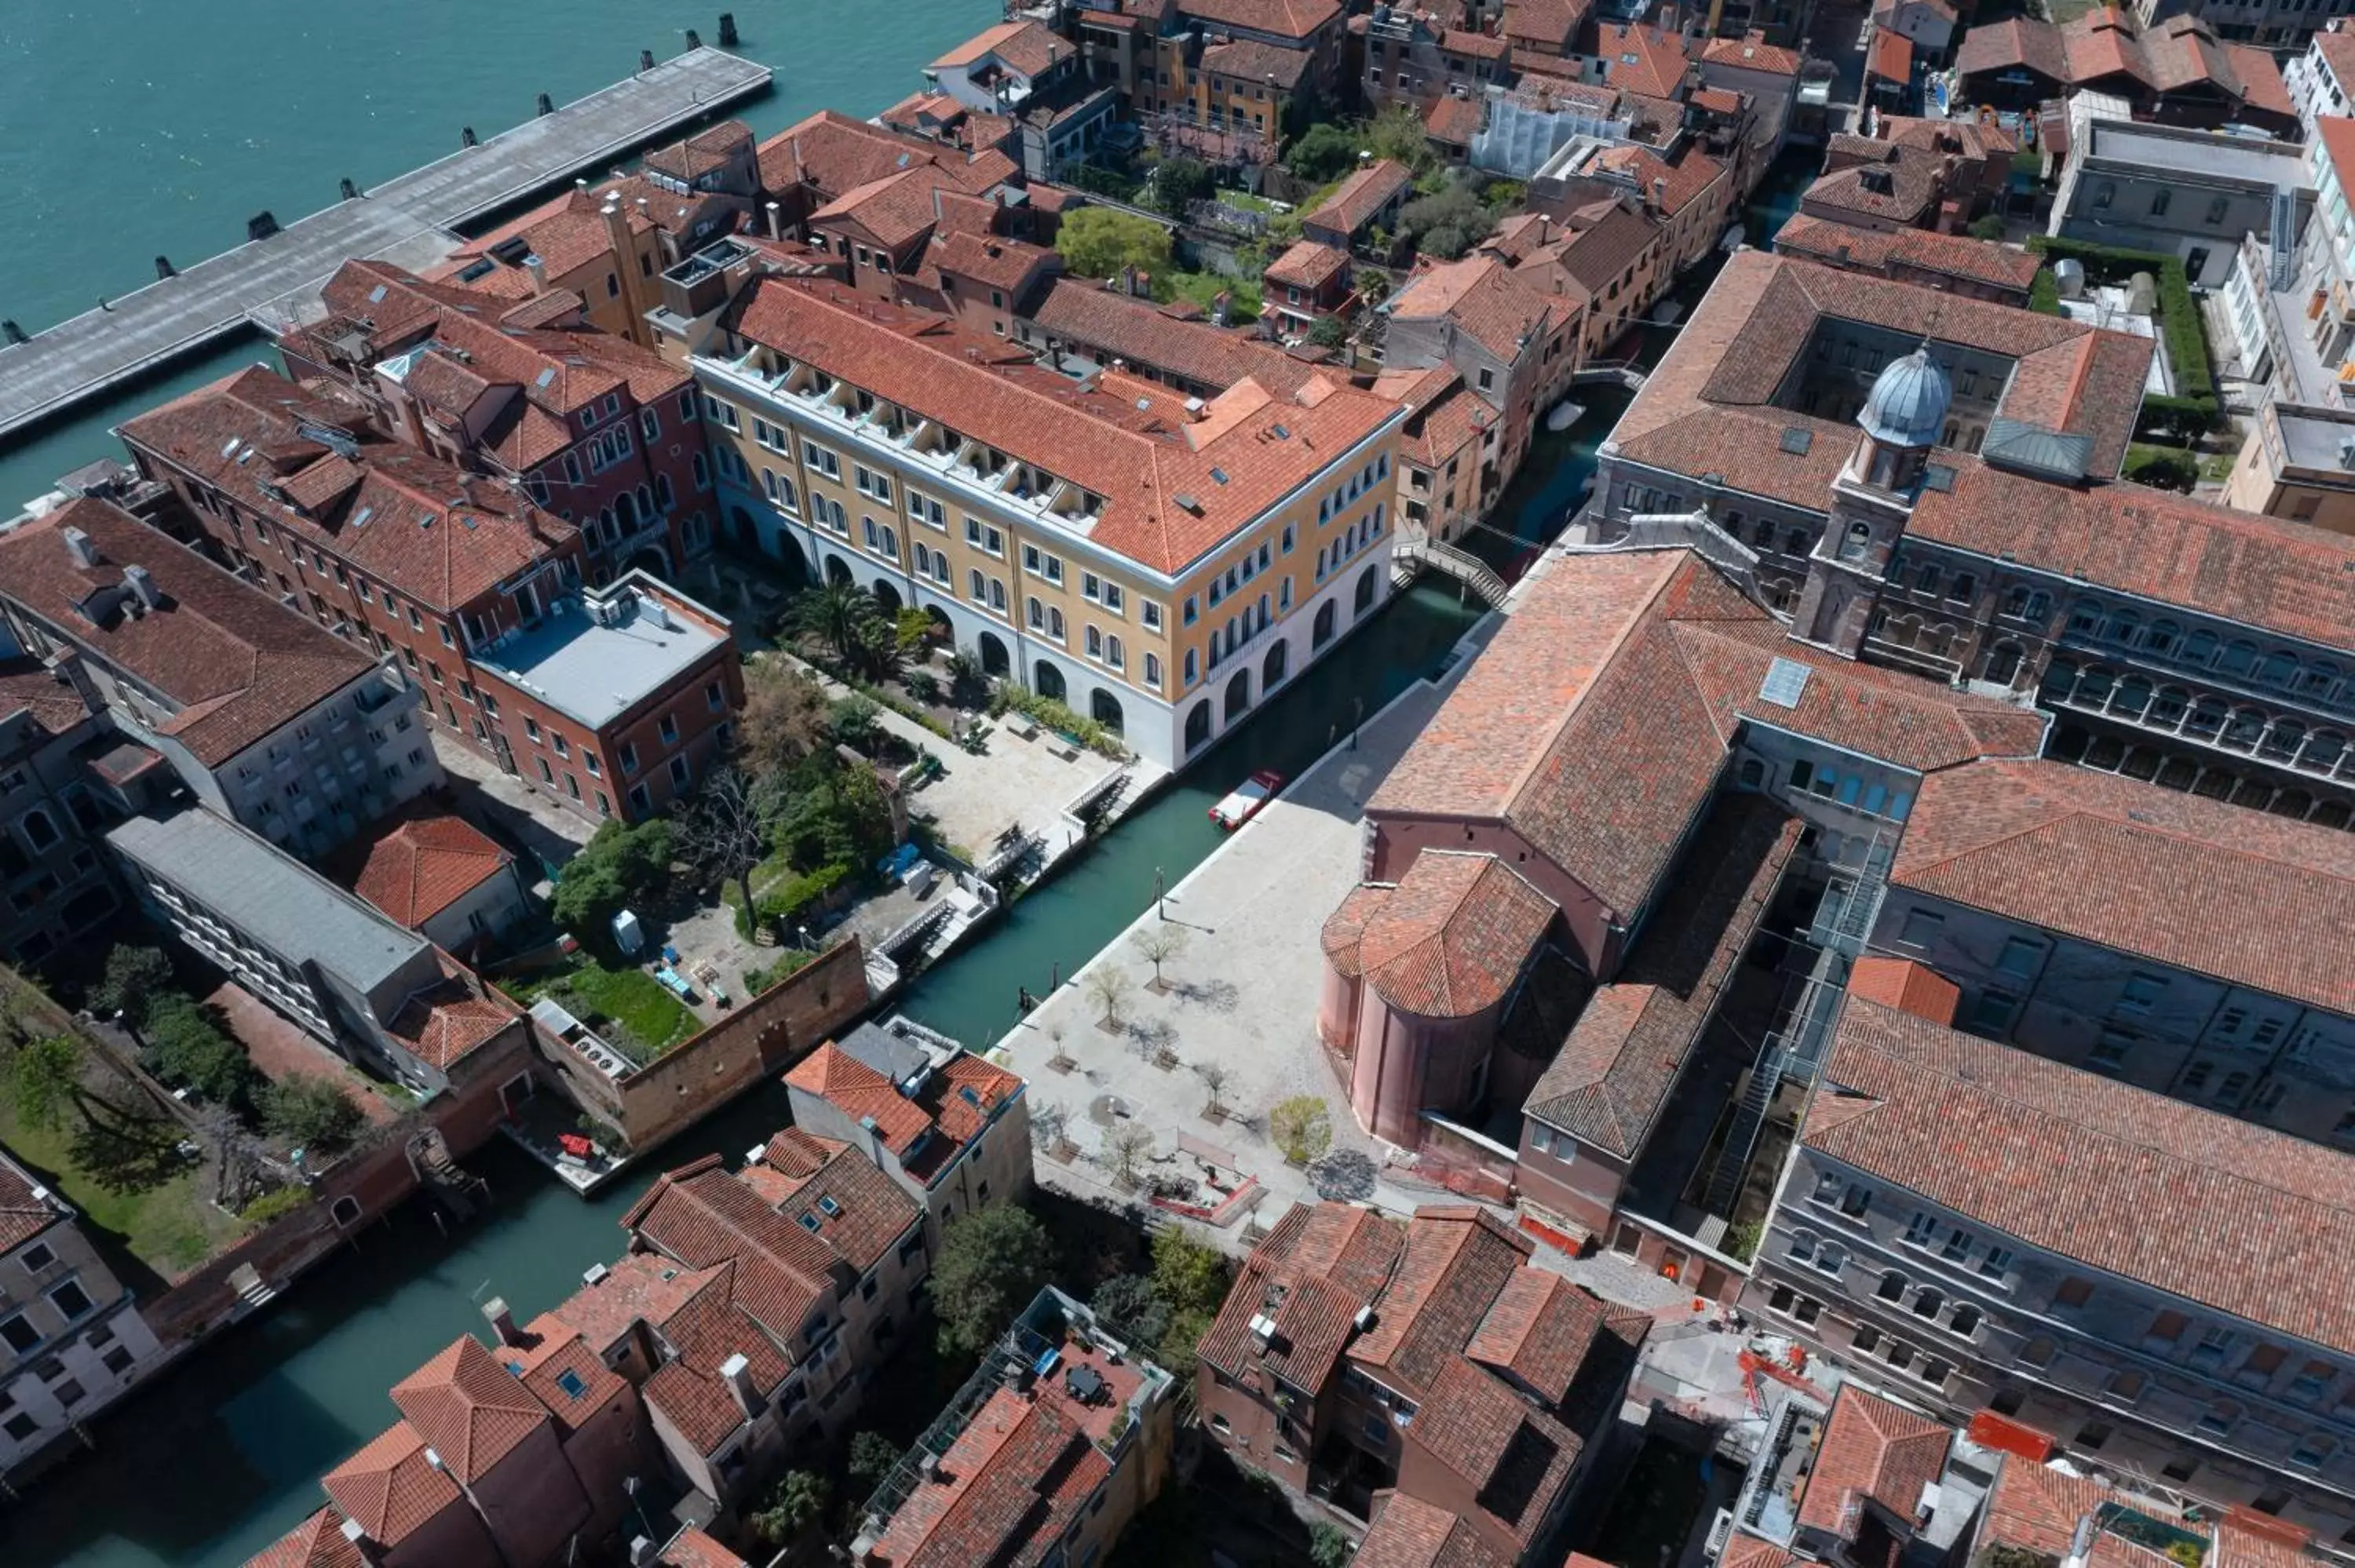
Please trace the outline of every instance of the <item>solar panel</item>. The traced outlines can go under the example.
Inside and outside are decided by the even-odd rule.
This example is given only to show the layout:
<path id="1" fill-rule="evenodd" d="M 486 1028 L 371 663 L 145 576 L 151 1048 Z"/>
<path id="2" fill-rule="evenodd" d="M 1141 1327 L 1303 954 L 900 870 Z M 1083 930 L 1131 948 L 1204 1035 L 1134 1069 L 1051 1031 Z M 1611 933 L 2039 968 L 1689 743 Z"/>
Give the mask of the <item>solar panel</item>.
<path id="1" fill-rule="evenodd" d="M 1775 657 L 1772 661 L 1760 687 L 1759 698 L 1787 709 L 1796 709 L 1803 697 L 1811 672 L 1807 665 L 1782 657 Z"/>

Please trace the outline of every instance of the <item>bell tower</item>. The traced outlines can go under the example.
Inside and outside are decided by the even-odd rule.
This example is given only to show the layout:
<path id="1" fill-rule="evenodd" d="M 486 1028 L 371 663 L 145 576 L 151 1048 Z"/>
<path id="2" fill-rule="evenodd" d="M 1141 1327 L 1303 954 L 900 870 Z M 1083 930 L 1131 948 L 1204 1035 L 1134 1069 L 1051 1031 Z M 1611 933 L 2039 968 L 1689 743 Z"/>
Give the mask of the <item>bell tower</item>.
<path id="1" fill-rule="evenodd" d="M 1849 658 L 1856 658 L 1892 557 L 1923 484 L 1930 454 L 1941 437 L 1952 397 L 1947 372 L 1931 357 L 1927 343 L 1881 369 L 1858 418 L 1862 435 L 1834 483 L 1828 524 L 1810 558 L 1809 574 L 1792 623 L 1792 636 Z"/>

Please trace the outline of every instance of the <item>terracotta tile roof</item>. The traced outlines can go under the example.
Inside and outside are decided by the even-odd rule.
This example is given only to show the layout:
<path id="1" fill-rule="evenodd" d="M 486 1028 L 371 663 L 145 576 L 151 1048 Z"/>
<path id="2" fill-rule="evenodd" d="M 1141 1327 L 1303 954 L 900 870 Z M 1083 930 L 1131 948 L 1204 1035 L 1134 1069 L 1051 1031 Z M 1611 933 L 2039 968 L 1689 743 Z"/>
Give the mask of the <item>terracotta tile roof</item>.
<path id="1" fill-rule="evenodd" d="M 1529 1095 L 1524 1113 L 1623 1158 L 1641 1151 L 1739 959 L 1757 930 L 1805 825 L 1763 796 L 1739 794 L 1720 798 L 1682 861 L 1688 871 L 1673 884 L 1616 981 L 1597 991 Z"/>
<path id="2" fill-rule="evenodd" d="M 1720 1558 L 1721 1568 L 1790 1568 L 1802 1561 L 1787 1548 L 1737 1530 L 1727 1542 Z"/>
<path id="3" fill-rule="evenodd" d="M 1466 1356 L 1508 1377 L 1534 1393 L 1548 1407 L 1559 1407 L 1568 1397 L 1599 1336 L 1605 1332 L 1607 1319 L 1619 1315 L 1592 1293 L 1554 1273 L 1525 1266 L 1515 1269 L 1463 1351 Z"/>
<path id="4" fill-rule="evenodd" d="M 2355 1351 L 2355 1162 L 2339 1152 L 1849 997 L 1821 1082 L 1800 1137 L 1808 1148 L 1880 1181 L 1917 1193 L 1987 1230 L 2337 1352 Z M 1971 1159 L 1955 1158 L 1957 1128 L 1968 1128 Z"/>
<path id="5" fill-rule="evenodd" d="M 1433 100 L 1424 111 L 1425 131 L 1428 139 L 1453 146 L 1467 147 L 1485 127 L 1487 115 L 1486 101 L 1444 96 Z"/>
<path id="6" fill-rule="evenodd" d="M 1316 290 L 1349 266 L 1349 259 L 1346 251 L 1305 239 L 1295 243 L 1267 267 L 1263 276 L 1266 283 Z"/>
<path id="7" fill-rule="evenodd" d="M 964 195 L 964 188 L 954 172 L 929 163 L 893 174 L 847 191 L 812 215 L 810 224 L 823 228 L 853 224 L 896 254 L 932 232 L 938 221 L 937 195 Z"/>
<path id="8" fill-rule="evenodd" d="M 1200 70 L 1274 87 L 1286 91 L 1296 89 L 1315 61 L 1309 51 L 1261 40 L 1244 38 L 1212 44 L 1202 51 Z"/>
<path id="9" fill-rule="evenodd" d="M 1697 90 L 1688 96 L 1687 102 L 1693 107 L 1716 114 L 1729 115 L 1738 113 L 1741 108 L 1741 95 L 1731 90 L 1712 88 Z"/>
<path id="10" fill-rule="evenodd" d="M 368 1537 L 387 1547 L 394 1547 L 449 1507 L 461 1504 L 463 1495 L 456 1482 L 426 1458 L 427 1442 L 405 1421 L 399 1421 L 324 1477 L 322 1484 L 337 1510 L 362 1527 Z"/>
<path id="11" fill-rule="evenodd" d="M 1871 51 L 1868 74 L 1902 85 L 1910 80 L 1913 67 L 1913 50 L 1912 41 L 1901 33 L 1890 30 L 1877 32 Z"/>
<path id="12" fill-rule="evenodd" d="M 497 991 L 486 987 L 458 961 L 436 948 L 436 956 L 443 980 L 409 996 L 386 1027 L 387 1033 L 400 1041 L 417 1058 L 444 1072 L 517 1023 L 523 1015 Z"/>
<path id="13" fill-rule="evenodd" d="M 577 1333 L 602 1357 L 629 1336 L 638 1323 L 659 1328 L 704 1289 L 730 1279 L 723 1267 L 689 1268 L 656 1253 L 631 1252 L 615 1261 L 594 1284 L 585 1286 L 554 1309 L 553 1316 Z"/>
<path id="14" fill-rule="evenodd" d="M 925 259 L 938 270 L 971 278 L 1015 296 L 1041 273 L 1057 270 L 1060 260 L 1053 250 L 1018 240 L 959 229 L 935 235 Z"/>
<path id="15" fill-rule="evenodd" d="M 66 1211 L 43 1189 L 37 1189 L 27 1174 L 4 1154 L 0 1154 L 0 1256 L 15 1251 L 66 1215 Z"/>
<path id="16" fill-rule="evenodd" d="M 1571 233 L 1549 248 L 1550 263 L 1589 296 L 1601 294 L 1630 270 L 1646 249 L 1661 242 L 1664 231 L 1658 221 L 1632 204 L 1631 200 L 1600 204 L 1598 212 L 1573 225 Z M 1540 252 L 1532 262 L 1547 260 L 1547 252 Z"/>
<path id="17" fill-rule="evenodd" d="M 1028 78 L 1044 74 L 1060 58 L 1070 58 L 1071 50 L 1054 32 L 1036 20 L 1022 19 L 1001 23 L 986 29 L 931 63 L 930 70 L 971 67 L 992 56 L 1006 67 Z"/>
<path id="18" fill-rule="evenodd" d="M 1925 222 L 1948 193 L 1945 180 L 1945 160 L 1940 154 L 1904 144 L 1835 132 L 1828 152 L 1828 171 L 1808 185 L 1802 202 L 1908 225 Z"/>
<path id="19" fill-rule="evenodd" d="M 805 183 L 828 199 L 922 162 L 940 162 L 950 155 L 941 143 L 873 125 L 831 110 L 821 110 L 760 144 L 759 164 L 762 188 L 773 196 Z"/>
<path id="20" fill-rule="evenodd" d="M 1796 51 L 1765 43 L 1764 34 L 1753 32 L 1742 38 L 1718 37 L 1708 40 L 1699 58 L 1706 64 L 1760 71 L 1778 76 L 1796 78 L 1801 69 L 1801 58 Z"/>
<path id="21" fill-rule="evenodd" d="M 1433 850 L 1419 856 L 1400 883 L 1369 902 L 1353 894 L 1336 916 L 1359 930 L 1355 952 L 1339 960 L 1357 969 L 1393 1009 L 1424 1018 L 1468 1018 L 1500 1003 L 1558 912 L 1552 902 L 1496 856 Z"/>
<path id="22" fill-rule="evenodd" d="M 1176 0 L 1179 14 L 1188 18 L 1288 38 L 1307 39 L 1339 15 L 1343 6 L 1336 0 Z"/>
<path id="23" fill-rule="evenodd" d="M 2327 934 L 2355 921 L 2355 846 L 2336 832 L 2099 772 L 2048 762 L 1985 763 L 1924 780 L 1891 873 L 1893 884 L 2141 957 L 2344 1013 L 2355 1013 L 2355 979 Z"/>
<path id="24" fill-rule="evenodd" d="M 2007 1456 L 1987 1501 L 1980 1539 L 2062 1558 L 2069 1556 L 2079 1520 L 2107 1504 L 2121 1503 L 2194 1534 L 2207 1533 L 2203 1525 L 2172 1516 L 2147 1493 L 2126 1498 L 2100 1480 Z M 2131 1544 L 2105 1530 L 2095 1535 L 2090 1561 L 2097 1568 L 2161 1568 L 2168 1559 Z M 2286 1561 L 2269 1553 L 2227 1564 L 2226 1539 L 2221 1531 L 2207 1559 L 2220 1568 L 2290 1568 L 2306 1560 L 2301 1553 L 2290 1552 Z"/>
<path id="25" fill-rule="evenodd" d="M 391 1389 L 391 1396 L 412 1429 L 439 1454 L 461 1485 L 477 1484 L 505 1457 L 550 1420 L 548 1409 L 475 1339 L 462 1336 Z"/>
<path id="26" fill-rule="evenodd" d="M 1376 1323 L 1347 1348 L 1350 1361 L 1372 1370 L 1383 1382 L 1418 1397 L 1435 1383 L 1444 1364 L 1458 1360 L 1502 1291 L 1534 1247 L 1527 1239 L 1484 1210 L 1425 1207 L 1406 1226 L 1405 1244 L 1393 1274 L 1380 1295 Z"/>
<path id="27" fill-rule="evenodd" d="M 1878 232 L 1800 213 L 1790 217 L 1775 234 L 1775 250 L 1834 264 L 1848 263 L 1886 272 L 1900 266 L 1975 281 L 1993 283 L 2025 293 L 2041 264 L 2040 258 L 2025 250 L 1969 237 L 1913 228 Z"/>
<path id="28" fill-rule="evenodd" d="M 1539 582 L 1368 803 L 1372 818 L 1429 816 L 1504 821 L 1603 901 L 1615 920 L 1631 923 L 1648 905 L 1657 881 L 1718 779 L 1734 733 L 1745 722 L 1762 722 L 1923 771 L 1987 755 L 2030 756 L 2041 747 L 2042 719 L 2003 703 L 1961 696 L 1924 682 L 1818 654 L 1786 640 L 1778 623 L 1695 556 L 1678 551 L 1564 556 Z M 1776 658 L 1807 665 L 1811 675 L 1796 707 L 1767 703 L 1757 694 Z"/>
<path id="29" fill-rule="evenodd" d="M 1446 464 L 1477 441 L 1498 414 L 1467 386 L 1454 366 L 1444 364 L 1426 371 L 1407 373 L 1412 376 L 1436 379 L 1426 397 L 1420 389 L 1408 402 L 1412 410 L 1404 429 L 1401 456 L 1437 474 L 1444 473 Z M 1458 493 L 1468 503 L 1466 492 Z"/>
<path id="30" fill-rule="evenodd" d="M 1162 388 L 1134 381 L 1084 387 L 1032 363 L 993 363 L 1005 345 L 958 328 L 941 316 L 879 304 L 834 284 L 771 278 L 758 281 L 739 328 L 746 337 L 908 408 L 924 413 L 1106 500 L 1092 540 L 1156 571 L 1177 575 L 1324 471 L 1329 462 L 1401 416 L 1392 404 L 1362 390 L 1316 376 L 1295 396 L 1278 396 L 1249 378 L 1226 389 L 1196 419 Z M 1069 287 L 1060 283 L 1049 296 L 1050 305 Z"/>
<path id="31" fill-rule="evenodd" d="M 1961 989 L 1924 965 L 1908 959 L 1874 955 L 1859 959 L 1853 965 L 1848 983 L 1849 992 L 1886 1006 L 1899 1009 L 1944 1025 L 1952 1025 Z"/>
<path id="32" fill-rule="evenodd" d="M 377 662 L 299 613 L 106 502 L 80 498 L 0 536 L 0 593 L 102 661 L 162 694 L 178 710 L 158 726 L 208 767 L 218 767 L 369 674 Z M 164 598 L 160 609 L 144 609 L 123 584 L 131 566 L 144 567 Z M 64 535 L 69 527 L 87 535 L 99 554 L 97 566 L 79 565 Z"/>
<path id="33" fill-rule="evenodd" d="M 758 1318 L 731 1298 L 748 1265 L 732 1260 L 721 1266 L 721 1286 L 698 1292 L 670 1316 L 662 1331 L 675 1354 L 642 1385 L 643 1397 L 697 1452 L 709 1457 L 748 1420 L 721 1369 L 736 1354 L 747 1358 L 746 1376 L 764 1396 L 776 1392 L 793 1369 Z M 798 1335 L 799 1321 L 787 1334 Z"/>
<path id="34" fill-rule="evenodd" d="M 1955 69 L 1963 78 L 2024 68 L 2062 85 L 2083 87 L 2118 77 L 2161 95 L 2200 87 L 2237 104 L 2287 118 L 2294 112 L 2274 58 L 2264 49 L 2220 42 L 2211 28 L 2196 17 L 2179 16 L 2143 28 L 2125 11 L 2097 8 L 2062 25 L 2018 17 L 1992 26 L 1973 26 L 1964 33 L 1956 50 Z"/>
<path id="35" fill-rule="evenodd" d="M 1689 146 L 1675 163 L 1669 163 L 1643 146 L 1628 144 L 1599 149 L 1595 165 L 1632 181 L 1639 196 L 1648 200 L 1657 189 L 1662 211 L 1673 217 L 1723 180 L 1726 166 Z M 1720 206 L 1726 193 L 1721 192 Z"/>
<path id="36" fill-rule="evenodd" d="M 529 565 L 577 548 L 578 534 L 508 487 L 457 470 L 402 443 L 378 439 L 364 427 L 366 411 L 254 366 L 124 423 L 123 438 L 227 493 L 241 506 L 344 560 L 404 598 L 447 613 L 471 602 Z M 357 440 L 359 481 L 326 506 L 301 511 L 278 496 L 293 494 L 282 484 L 314 463 L 340 466 L 345 461 L 297 433 L 305 422 L 338 428 Z"/>
<path id="37" fill-rule="evenodd" d="M 0 719 L 25 712 L 40 733 L 52 737 L 66 736 L 94 716 L 91 709 L 70 683 L 33 655 L 0 657 Z"/>
<path id="38" fill-rule="evenodd" d="M 1575 42 L 1575 35 L 1592 9 L 1591 0 L 1508 0 L 1503 9 L 1502 34 L 1515 42 L 1544 46 L 1549 53 L 1562 54 Z"/>
<path id="39" fill-rule="evenodd" d="M 1887 142 L 1939 152 L 1954 152 L 1971 161 L 2009 160 L 2019 148 L 2016 135 L 1996 122 L 1882 115 L 1879 122 L 1880 138 Z"/>
<path id="40" fill-rule="evenodd" d="M 1089 1499 L 1110 1474 L 1111 1463 L 1089 1438 L 1082 1414 L 1050 1388 L 1026 1395 L 1004 1387 L 994 1392 L 943 1457 L 937 1474 L 922 1481 L 894 1514 L 868 1559 L 888 1568 L 1032 1568 L 1054 1552 Z"/>
<path id="41" fill-rule="evenodd" d="M 1849 1510 L 1868 1500 L 1877 1503 L 1897 1520 L 1911 1526 L 1920 1513 L 1923 1489 L 1936 1482 L 1942 1474 L 1953 1434 L 1949 1428 L 1925 1415 L 1904 1409 L 1852 1383 L 1846 1383 L 1837 1394 L 1797 1514 L 1798 1524 L 1847 1538 L 1855 1533 Z"/>
<path id="42" fill-rule="evenodd" d="M 728 119 L 676 143 L 647 153 L 642 161 L 645 166 L 688 183 L 724 167 L 733 157 L 751 148 L 755 141 L 751 129 L 741 122 Z"/>
<path id="43" fill-rule="evenodd" d="M 2025 68 L 2059 84 L 2071 80 L 2069 57 L 2058 29 L 2049 23 L 2030 17 L 2010 17 L 1996 23 L 1973 26 L 1962 35 L 1956 46 L 1955 69 L 1959 77 Z"/>
<path id="44" fill-rule="evenodd" d="M 1393 320 L 1420 321 L 1452 320 L 1460 330 L 1508 365 L 1518 362 L 1528 344 L 1542 339 L 1550 328 L 1574 312 L 1566 302 L 1533 288 L 1496 256 L 1476 255 L 1456 261 L 1435 264 L 1413 274 L 1383 308 Z"/>
<path id="45" fill-rule="evenodd" d="M 749 1568 L 746 1561 L 700 1529 L 689 1527 L 672 1539 L 657 1562 L 666 1568 Z"/>
<path id="46" fill-rule="evenodd" d="M 1304 226 L 1332 229 L 1355 238 L 1388 203 L 1412 188 L 1412 175 L 1403 164 L 1382 159 L 1355 172 L 1346 178 L 1322 204 L 1300 216 Z"/>
<path id="47" fill-rule="evenodd" d="M 1247 1367 L 1264 1365 L 1275 1374 L 1314 1392 L 1337 1363 L 1356 1311 L 1375 1300 L 1403 1247 L 1405 1226 L 1369 1211 L 1339 1202 L 1296 1206 L 1286 1213 L 1247 1258 L 1199 1350 L 1200 1357 L 1231 1376 L 1241 1376 Z M 1273 1310 L 1279 1334 L 1263 1350 L 1248 1330 L 1252 1318 Z"/>
<path id="48" fill-rule="evenodd" d="M 333 1508 L 322 1508 L 273 1544 L 245 1562 L 244 1568 L 367 1568 L 358 1547 L 342 1533 L 343 1519 Z"/>
<path id="49" fill-rule="evenodd" d="M 487 882 L 508 874 L 515 857 L 463 819 L 453 815 L 436 813 L 407 817 L 365 845 L 365 859 L 354 879 L 354 891 L 397 923 L 416 929 Z"/>
<path id="50" fill-rule="evenodd" d="M 1640 23 L 1610 22 L 1600 25 L 1595 53 L 1604 64 L 1604 79 L 1613 88 L 1661 99 L 1679 99 L 1684 78 L 1689 63 L 1682 36 Z"/>
<path id="51" fill-rule="evenodd" d="M 1475 1527 L 1452 1513 L 1395 1490 L 1378 1495 L 1379 1510 L 1351 1561 L 1352 1568 L 1512 1568 L 1510 1564 Z"/>
<path id="52" fill-rule="evenodd" d="M 556 1421 L 560 1435 L 568 1437 L 616 1397 L 629 1393 L 629 1385 L 610 1369 L 576 1330 L 554 1313 L 545 1313 L 529 1324 L 526 1335 L 531 1342 L 524 1347 L 498 1346 L 491 1352 L 503 1369 L 525 1386 Z"/>
<path id="53" fill-rule="evenodd" d="M 1403 1439 L 1410 1446 L 1423 1449 L 1472 1489 L 1477 1507 L 1527 1549 L 1549 1518 L 1582 1451 L 1582 1440 L 1558 1421 L 1525 1404 L 1501 1383 L 1459 1356 L 1446 1361 Z"/>
<path id="54" fill-rule="evenodd" d="M 1023 1086 L 1020 1078 L 970 1053 L 961 1053 L 927 1076 L 919 1097 L 908 1097 L 886 1076 L 827 1041 L 785 1075 L 788 1085 L 827 1101 L 855 1121 L 871 1120 L 885 1147 L 921 1179 L 946 1168 L 964 1147 L 987 1128 L 993 1111 Z M 766 1156 L 771 1166 L 788 1171 L 806 1162 L 805 1146 L 794 1143 L 798 1129 L 788 1129 L 772 1139 Z"/>

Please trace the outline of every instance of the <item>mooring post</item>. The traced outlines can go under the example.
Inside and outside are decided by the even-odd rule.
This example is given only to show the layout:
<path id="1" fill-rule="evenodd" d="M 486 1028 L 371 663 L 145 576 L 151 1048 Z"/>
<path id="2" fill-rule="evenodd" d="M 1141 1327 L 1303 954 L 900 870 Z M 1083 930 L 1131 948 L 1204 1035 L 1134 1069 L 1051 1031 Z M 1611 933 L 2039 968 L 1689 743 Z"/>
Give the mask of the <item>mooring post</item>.
<path id="1" fill-rule="evenodd" d="M 652 49 L 641 49 L 639 56 L 639 69 L 641 73 L 651 71 L 655 66 L 655 58 Z"/>
<path id="2" fill-rule="evenodd" d="M 462 148 L 473 148 L 478 145 L 478 139 L 473 126 L 462 126 Z"/>
<path id="3" fill-rule="evenodd" d="M 699 34 L 697 29 L 689 28 L 685 30 L 685 37 L 687 49 L 692 50 L 700 48 L 702 45 Z"/>
<path id="4" fill-rule="evenodd" d="M 544 91 L 537 96 L 537 114 L 542 118 L 554 113 L 554 107 L 550 94 Z"/>
<path id="5" fill-rule="evenodd" d="M 347 201 L 357 199 L 360 194 L 356 183 L 350 177 L 344 177 L 340 182 L 340 189 L 341 198 Z"/>
<path id="6" fill-rule="evenodd" d="M 176 276 L 176 271 L 166 256 L 159 254 L 155 259 L 155 268 L 158 281 Z"/>
<path id="7" fill-rule="evenodd" d="M 719 18 L 718 36 L 720 47 L 730 49 L 738 46 L 739 37 L 732 12 L 720 14 Z"/>
<path id="8" fill-rule="evenodd" d="M 11 319 L 0 320 L 0 337 L 5 337 L 5 342 L 12 344 L 23 344 L 30 341 L 17 321 Z"/>

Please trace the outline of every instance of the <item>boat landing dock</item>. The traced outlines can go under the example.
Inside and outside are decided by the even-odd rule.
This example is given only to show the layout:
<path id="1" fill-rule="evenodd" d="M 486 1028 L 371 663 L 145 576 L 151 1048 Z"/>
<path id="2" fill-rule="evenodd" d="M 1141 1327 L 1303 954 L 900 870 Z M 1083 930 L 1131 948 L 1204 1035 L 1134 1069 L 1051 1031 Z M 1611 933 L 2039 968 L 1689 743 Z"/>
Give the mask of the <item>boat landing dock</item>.
<path id="1" fill-rule="evenodd" d="M 0 350 L 0 440 L 62 413 L 82 400 L 144 376 L 223 336 L 270 322 L 274 302 L 316 288 L 346 259 L 379 258 L 415 269 L 430 267 L 451 254 L 459 242 L 454 230 L 578 174 L 655 143 L 716 111 L 766 90 L 771 69 L 713 48 L 698 48 L 488 139 L 153 283 Z"/>

